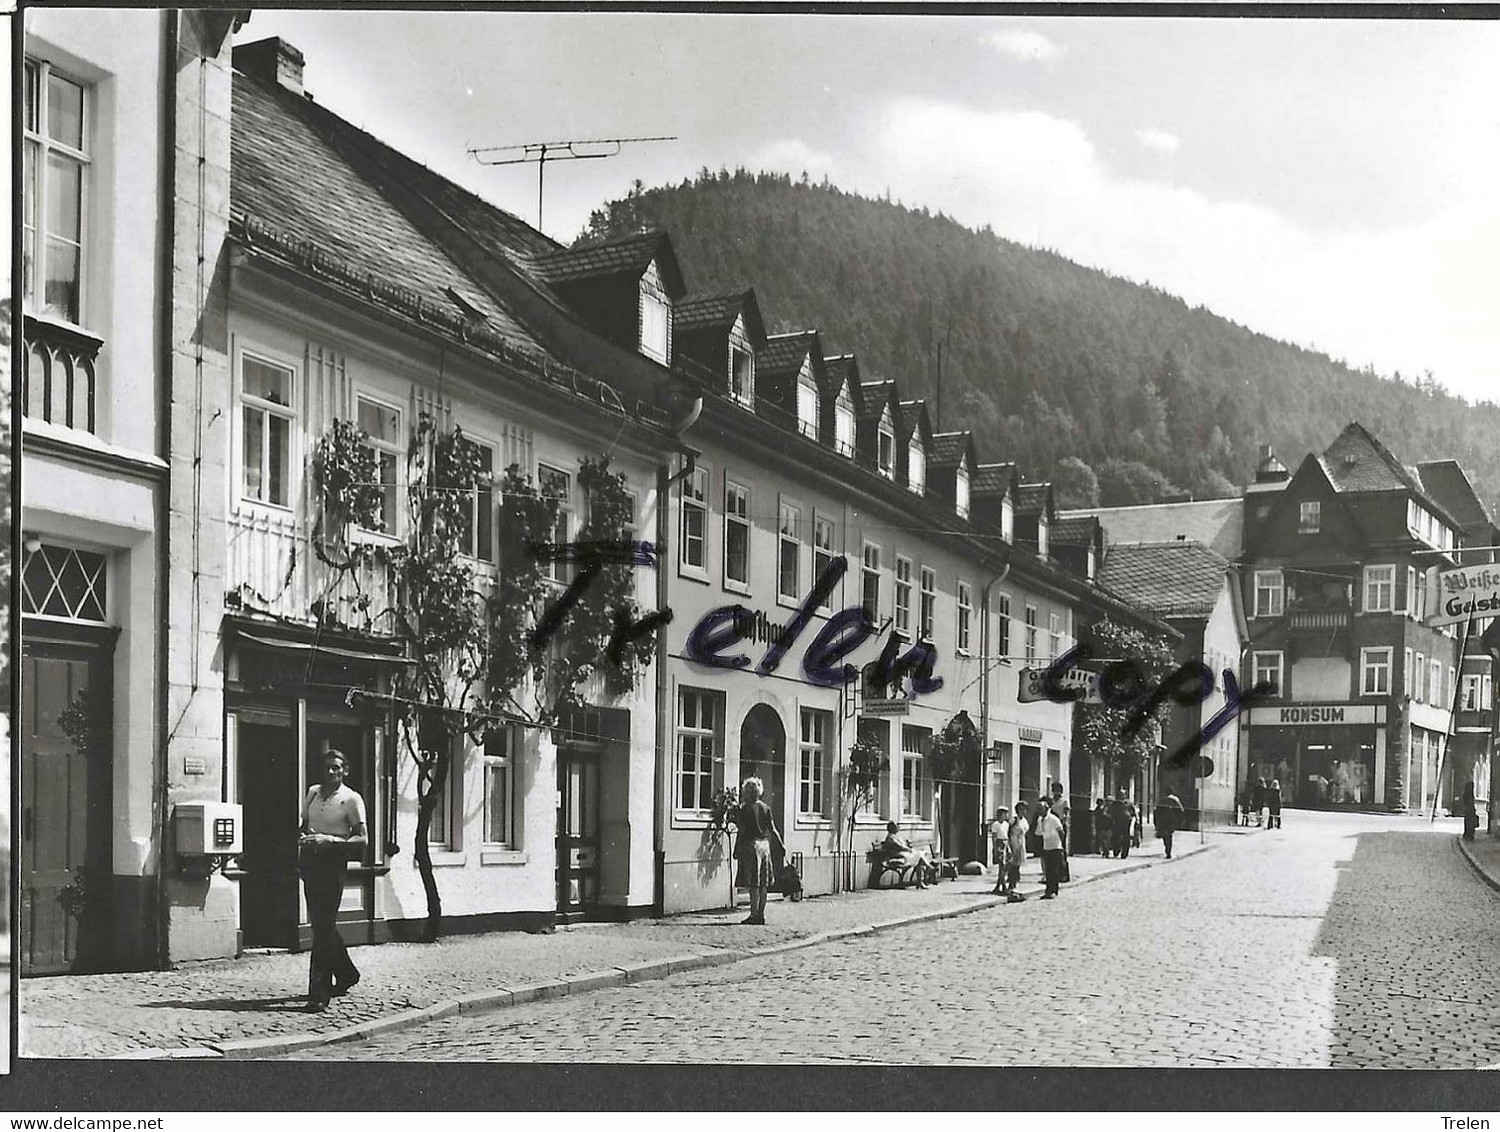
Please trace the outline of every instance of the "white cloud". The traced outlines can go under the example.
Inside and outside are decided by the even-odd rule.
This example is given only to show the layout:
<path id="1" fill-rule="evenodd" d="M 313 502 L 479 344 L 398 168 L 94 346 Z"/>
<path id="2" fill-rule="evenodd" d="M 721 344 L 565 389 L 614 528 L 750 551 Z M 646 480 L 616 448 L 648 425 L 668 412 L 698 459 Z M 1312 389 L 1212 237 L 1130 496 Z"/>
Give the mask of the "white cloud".
<path id="1" fill-rule="evenodd" d="M 799 138 L 776 139 L 752 152 L 744 163 L 752 170 L 768 170 L 786 172 L 796 177 L 804 172 L 817 177 L 824 175 L 835 176 L 836 162 L 832 155 L 813 148 Z"/>
<path id="2" fill-rule="evenodd" d="M 1062 48 L 1040 33 L 1020 28 L 1008 28 L 990 32 L 980 37 L 980 43 L 1022 61 L 1049 62 L 1058 58 L 1063 54 Z"/>
<path id="3" fill-rule="evenodd" d="M 1176 153 L 1180 146 L 1180 139 L 1176 136 L 1153 126 L 1136 131 L 1136 138 L 1143 147 L 1158 153 L 1169 155 Z"/>
<path id="4" fill-rule="evenodd" d="M 842 186 L 878 196 L 888 188 L 900 199 L 940 209 L 972 227 L 990 223 L 998 234 L 1161 288 L 1259 331 L 1387 372 L 1398 368 L 1408 376 L 1429 369 L 1452 389 L 1472 397 L 1500 398 L 1500 333 L 1493 315 L 1486 265 L 1500 261 L 1500 217 L 1481 199 L 1465 199 L 1425 221 L 1383 230 L 1333 233 L 1307 229 L 1253 200 L 1213 199 L 1191 188 L 1120 176 L 1106 166 L 1080 124 L 1038 112 L 983 112 L 931 101 L 905 100 L 886 106 L 857 170 L 851 158 Z"/>

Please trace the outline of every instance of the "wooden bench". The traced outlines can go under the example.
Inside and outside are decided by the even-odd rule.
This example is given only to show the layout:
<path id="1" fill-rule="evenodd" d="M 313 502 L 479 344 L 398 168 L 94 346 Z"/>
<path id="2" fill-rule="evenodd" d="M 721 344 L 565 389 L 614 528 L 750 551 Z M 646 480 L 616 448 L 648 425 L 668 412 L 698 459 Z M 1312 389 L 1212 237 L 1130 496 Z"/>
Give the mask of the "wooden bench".
<path id="1" fill-rule="evenodd" d="M 887 874 L 893 874 L 897 879 L 896 887 L 903 887 L 915 881 L 917 867 L 921 862 L 920 858 L 904 866 L 898 859 L 885 856 L 883 840 L 875 842 L 866 857 L 871 866 L 871 876 L 870 887 L 877 888 Z M 928 851 L 931 864 L 935 871 L 937 879 L 957 879 L 959 862 L 955 857 L 940 857 L 932 853 L 931 841 L 912 841 L 912 850 L 919 855 L 924 848 Z"/>

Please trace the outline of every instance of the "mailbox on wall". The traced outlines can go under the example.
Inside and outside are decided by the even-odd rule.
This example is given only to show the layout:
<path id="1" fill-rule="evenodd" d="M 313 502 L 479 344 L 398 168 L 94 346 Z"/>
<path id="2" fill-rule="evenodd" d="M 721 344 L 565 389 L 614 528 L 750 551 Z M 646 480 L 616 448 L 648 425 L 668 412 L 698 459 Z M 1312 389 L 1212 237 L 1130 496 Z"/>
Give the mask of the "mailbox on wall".
<path id="1" fill-rule="evenodd" d="M 243 814 L 241 804 L 221 802 L 188 802 L 177 804 L 174 809 L 175 847 L 178 857 L 229 857 L 243 853 Z"/>

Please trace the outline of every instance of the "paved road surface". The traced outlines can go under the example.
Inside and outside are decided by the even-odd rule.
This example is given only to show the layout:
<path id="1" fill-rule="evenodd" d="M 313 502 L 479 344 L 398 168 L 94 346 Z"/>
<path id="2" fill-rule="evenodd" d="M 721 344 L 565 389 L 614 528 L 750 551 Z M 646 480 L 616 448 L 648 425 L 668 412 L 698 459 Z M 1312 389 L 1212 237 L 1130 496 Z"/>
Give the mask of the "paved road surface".
<path id="1" fill-rule="evenodd" d="M 1479 881 L 1453 845 L 1454 823 L 1391 817 L 1288 812 L 1284 830 L 1217 835 L 1214 850 L 1165 866 L 1065 890 L 1058 901 L 1026 903 L 643 984 L 437 1022 L 370 1041 L 308 1052 L 319 1059 L 805 1063 L 809 1062 L 1038 1065 L 1471 1068 L 1500 1063 L 1500 897 Z"/>

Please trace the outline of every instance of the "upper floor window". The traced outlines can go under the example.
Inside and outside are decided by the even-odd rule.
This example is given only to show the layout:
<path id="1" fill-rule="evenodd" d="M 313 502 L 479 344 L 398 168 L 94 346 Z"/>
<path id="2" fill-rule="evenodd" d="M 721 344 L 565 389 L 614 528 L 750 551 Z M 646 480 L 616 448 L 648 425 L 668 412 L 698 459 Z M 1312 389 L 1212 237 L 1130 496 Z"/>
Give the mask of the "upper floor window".
<path id="1" fill-rule="evenodd" d="M 375 529 L 390 534 L 398 534 L 399 467 L 403 451 L 401 439 L 401 410 L 363 395 L 357 398 L 357 425 L 366 434 L 368 447 L 374 452 L 376 464 L 376 481 L 380 490 L 381 501 Z"/>
<path id="2" fill-rule="evenodd" d="M 240 360 L 241 428 L 241 496 L 245 499 L 282 507 L 290 507 L 291 443 L 296 415 L 292 407 L 295 370 L 243 352 Z"/>
<path id="3" fill-rule="evenodd" d="M 1284 579 L 1281 570 L 1256 570 L 1254 574 L 1254 617 L 1278 617 L 1284 613 Z"/>
<path id="4" fill-rule="evenodd" d="M 27 58 L 24 70 L 22 265 L 22 297 L 26 306 L 44 315 L 79 325 L 83 318 L 83 284 L 87 253 L 85 236 L 88 228 L 91 113 L 91 90 L 44 62 Z"/>
<path id="5" fill-rule="evenodd" d="M 496 453 L 492 445 L 465 436 L 466 441 L 477 455 L 481 475 L 480 482 L 474 487 L 469 511 L 462 521 L 464 525 L 460 538 L 460 548 L 465 555 L 490 563 L 495 560 L 494 531 L 494 493 L 491 478 L 494 474 Z"/>
<path id="6" fill-rule="evenodd" d="M 879 546 L 869 543 L 864 543 L 862 551 L 861 604 L 867 618 L 872 622 L 877 622 L 879 617 L 880 569 L 880 558 L 881 554 Z"/>
<path id="7" fill-rule="evenodd" d="M 970 632 L 972 609 L 972 595 L 969 583 L 959 580 L 957 584 L 957 618 L 956 647 L 959 652 L 966 653 L 970 650 Z"/>
<path id="8" fill-rule="evenodd" d="M 665 364 L 670 361 L 669 352 L 671 311 L 668 302 L 648 289 L 647 283 L 643 280 L 640 301 L 640 348 L 643 353 Z"/>
<path id="9" fill-rule="evenodd" d="M 967 461 L 961 461 L 956 471 L 955 480 L 955 510 L 958 517 L 967 518 L 970 512 L 970 479 Z"/>
<path id="10" fill-rule="evenodd" d="M 1460 706 L 1463 711 L 1476 711 L 1480 710 L 1482 682 L 1480 674 L 1465 674 L 1462 678 L 1462 685 Z"/>
<path id="11" fill-rule="evenodd" d="M 1062 654 L 1062 617 L 1057 611 L 1049 611 L 1048 618 L 1048 658 L 1049 662 L 1057 659 Z"/>
<path id="12" fill-rule="evenodd" d="M 726 585 L 749 586 L 750 510 L 750 494 L 749 489 L 726 479 L 724 498 L 724 577 Z"/>
<path id="13" fill-rule="evenodd" d="M 925 493 L 925 451 L 921 444 L 919 436 L 914 435 L 908 445 L 908 489 L 916 494 L 921 495 Z"/>
<path id="14" fill-rule="evenodd" d="M 550 535 L 550 541 L 560 548 L 568 544 L 571 537 L 571 476 L 561 470 L 538 464 L 538 483 L 541 494 L 559 501 L 560 505 L 555 526 Z M 570 578 L 569 565 L 560 553 L 549 557 L 546 567 L 547 575 L 551 580 L 566 584 Z"/>
<path id="15" fill-rule="evenodd" d="M 1304 501 L 1300 503 L 1298 532 L 1305 534 L 1320 533 L 1320 517 L 1321 505 L 1319 501 Z"/>
<path id="16" fill-rule="evenodd" d="M 1442 665 L 1440 660 L 1436 658 L 1429 658 L 1429 676 L 1427 694 L 1427 702 L 1440 707 L 1443 703 L 1442 690 Z"/>
<path id="17" fill-rule="evenodd" d="M 798 427 L 801 434 L 816 440 L 818 436 L 818 396 L 817 391 L 810 378 L 803 377 L 799 379 L 797 387 L 797 405 Z"/>
<path id="18" fill-rule="evenodd" d="M 800 594 L 800 541 L 798 531 L 800 513 L 798 507 L 783 503 L 780 507 L 778 546 L 778 597 L 795 600 Z"/>
<path id="19" fill-rule="evenodd" d="M 920 637 L 923 641 L 932 642 L 935 629 L 936 571 L 925 566 L 921 568 L 920 581 L 919 630 Z"/>
<path id="20" fill-rule="evenodd" d="M 910 559 L 897 555 L 895 562 L 894 603 L 895 631 L 905 634 L 910 632 L 912 579 L 912 563 Z"/>
<path id="21" fill-rule="evenodd" d="M 1424 694 L 1427 682 L 1427 675 L 1425 657 L 1423 653 L 1417 651 L 1413 667 L 1412 688 L 1411 694 L 1414 701 L 1422 702 L 1427 698 Z"/>
<path id="22" fill-rule="evenodd" d="M 683 480 L 680 519 L 679 550 L 681 568 L 696 572 L 706 572 L 706 526 L 708 510 L 707 498 L 709 477 L 707 468 L 697 467 Z"/>
<path id="23" fill-rule="evenodd" d="M 1027 604 L 1024 609 L 1024 655 L 1026 663 L 1030 665 L 1036 661 L 1037 657 L 1038 623 L 1038 612 L 1035 606 Z"/>
<path id="24" fill-rule="evenodd" d="M 747 407 L 753 405 L 754 391 L 754 355 L 750 351 L 734 346 L 730 346 L 730 359 L 729 390 L 731 398 L 738 403 Z"/>
<path id="25" fill-rule="evenodd" d="M 1392 649 L 1389 647 L 1361 649 L 1361 695 L 1388 695 L 1391 689 L 1391 679 Z"/>
<path id="26" fill-rule="evenodd" d="M 1412 648 L 1405 648 L 1403 654 L 1403 694 L 1408 697 L 1412 696 L 1413 687 L 1412 683 L 1413 653 Z"/>
<path id="27" fill-rule="evenodd" d="M 850 456 L 854 455 L 855 441 L 855 417 L 853 405 L 846 386 L 840 393 L 834 406 L 835 448 L 841 455 Z"/>
<path id="28" fill-rule="evenodd" d="M 1284 694 L 1285 689 L 1283 675 L 1284 654 L 1279 651 L 1257 651 L 1252 654 L 1252 684 L 1269 683 L 1275 686 L 1275 694 Z"/>
<path id="29" fill-rule="evenodd" d="M 892 480 L 895 476 L 895 462 L 896 440 L 888 404 L 883 410 L 877 428 L 878 439 L 877 464 L 880 474 Z"/>
<path id="30" fill-rule="evenodd" d="M 815 516 L 813 535 L 813 576 L 814 582 L 823 576 L 834 556 L 835 526 L 832 519 L 822 516 Z M 831 608 L 833 597 L 831 591 L 821 602 L 821 608 Z"/>
<path id="31" fill-rule="evenodd" d="M 1049 541 L 1049 521 L 1045 512 L 1038 517 L 1038 556 L 1045 559 L 1048 555 Z"/>
<path id="32" fill-rule="evenodd" d="M 1008 663 L 1010 658 L 1011 601 L 1009 595 L 1003 592 L 996 595 L 997 626 L 996 649 L 997 659 Z"/>
<path id="33" fill-rule="evenodd" d="M 1395 565 L 1376 565 L 1364 567 L 1364 612 L 1389 612 L 1394 608 Z"/>

